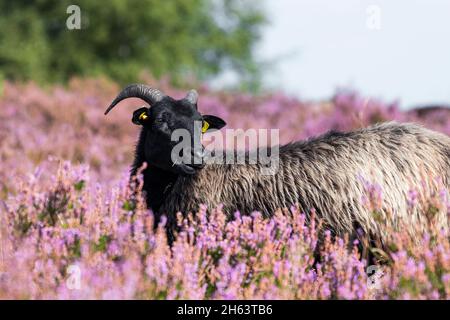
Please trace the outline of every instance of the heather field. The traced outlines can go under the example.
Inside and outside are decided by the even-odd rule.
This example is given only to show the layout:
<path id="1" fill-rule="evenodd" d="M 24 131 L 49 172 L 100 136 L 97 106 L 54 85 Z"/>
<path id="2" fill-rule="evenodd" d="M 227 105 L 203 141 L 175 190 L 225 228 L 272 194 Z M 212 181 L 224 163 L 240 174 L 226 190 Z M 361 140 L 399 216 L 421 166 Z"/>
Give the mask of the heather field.
<path id="1" fill-rule="evenodd" d="M 0 95 L 0 299 L 450 299 L 450 242 L 448 233 L 437 229 L 430 223 L 426 232 L 418 235 L 419 243 L 412 241 L 407 234 L 395 233 L 386 250 L 373 250 L 378 259 L 377 265 L 369 265 L 356 242 L 350 244 L 348 239 L 336 239 L 326 232 L 324 241 L 318 241 L 319 220 L 305 215 L 294 207 L 276 213 L 272 219 L 263 219 L 257 211 L 248 216 L 234 213 L 231 222 L 220 208 L 211 208 L 209 215 L 205 208 L 179 221 L 183 229 L 171 248 L 167 243 L 163 223 L 154 231 L 152 213 L 146 210 L 141 198 L 137 204 L 131 201 L 128 174 L 138 130 L 131 122 L 131 113 L 142 101 L 129 99 L 107 117 L 102 114 L 120 89 L 118 85 L 102 79 L 72 79 L 66 87 L 54 86 L 40 87 L 32 83 L 18 84 L 2 82 Z M 277 93 L 257 96 L 212 91 L 205 86 L 199 86 L 199 108 L 204 113 L 218 115 L 227 121 L 229 128 L 279 128 L 281 143 L 307 138 L 331 130 L 346 130 L 388 120 L 419 122 L 429 128 L 450 134 L 450 114 L 444 110 L 424 115 L 403 111 L 397 104 L 359 96 L 355 92 L 340 91 L 327 101 L 304 101 Z M 410 190 L 410 207 L 420 206 L 430 217 L 438 211 L 450 212 L 450 202 L 445 193 L 429 194 L 420 190 Z M 368 185 L 367 205 L 373 206 L 375 215 L 383 190 Z M 162 89 L 169 95 L 179 99 L 186 91 L 173 89 L 167 83 L 147 79 L 146 82 Z M 320 258 L 314 264 L 314 252 L 319 252 Z"/>

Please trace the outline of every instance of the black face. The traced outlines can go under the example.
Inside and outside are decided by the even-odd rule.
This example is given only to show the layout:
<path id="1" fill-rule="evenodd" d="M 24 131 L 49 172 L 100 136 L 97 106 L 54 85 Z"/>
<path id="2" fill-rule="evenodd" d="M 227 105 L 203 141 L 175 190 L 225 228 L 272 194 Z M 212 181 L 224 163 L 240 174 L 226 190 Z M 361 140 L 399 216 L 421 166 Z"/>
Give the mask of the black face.
<path id="1" fill-rule="evenodd" d="M 194 104 L 186 99 L 179 100 L 175 100 L 167 96 L 160 101 L 148 108 L 144 107 L 134 111 L 132 121 L 135 124 L 143 126 L 145 140 L 144 145 L 145 160 L 150 165 L 179 174 L 189 175 L 193 174 L 199 169 L 203 167 L 202 155 L 203 153 L 203 147 L 201 144 L 201 134 L 210 130 L 219 129 L 225 126 L 225 122 L 221 119 L 217 117 L 209 115 L 202 115 L 198 112 L 196 103 Z M 175 146 L 182 142 L 184 143 L 189 142 L 189 149 L 183 148 L 178 153 L 172 152 L 181 148 Z M 182 132 L 183 137 L 179 136 Z"/>

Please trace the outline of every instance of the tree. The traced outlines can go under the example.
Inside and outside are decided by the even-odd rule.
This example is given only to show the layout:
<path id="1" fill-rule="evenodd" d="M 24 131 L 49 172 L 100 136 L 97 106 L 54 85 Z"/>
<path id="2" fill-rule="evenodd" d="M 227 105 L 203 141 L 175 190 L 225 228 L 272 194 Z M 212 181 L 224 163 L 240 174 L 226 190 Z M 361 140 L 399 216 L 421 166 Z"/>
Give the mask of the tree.
<path id="1" fill-rule="evenodd" d="M 104 75 L 122 83 L 136 81 L 142 71 L 146 70 L 156 77 L 167 75 L 176 81 L 191 76 L 203 81 L 226 70 L 232 70 L 239 74 L 242 79 L 249 79 L 258 73 L 258 63 L 254 60 L 253 47 L 260 37 L 260 30 L 266 21 L 258 0 L 127 0 L 94 1 L 88 0 L 79 0 L 75 3 L 71 0 L 36 0 L 32 4 L 27 0 L 17 0 L 0 2 L 0 72 L 8 79 L 21 80 L 30 79 L 53 82 L 64 81 L 75 75 L 87 76 Z M 79 6 L 81 14 L 81 29 L 67 29 L 66 22 L 72 13 L 66 13 L 67 8 L 73 4 Z"/>

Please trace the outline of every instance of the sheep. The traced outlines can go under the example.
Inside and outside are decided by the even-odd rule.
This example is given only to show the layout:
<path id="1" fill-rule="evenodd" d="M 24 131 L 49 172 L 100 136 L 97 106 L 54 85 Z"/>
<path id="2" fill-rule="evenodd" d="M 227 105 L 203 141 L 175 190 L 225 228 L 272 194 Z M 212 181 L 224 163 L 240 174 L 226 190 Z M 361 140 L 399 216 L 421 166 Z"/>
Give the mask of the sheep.
<path id="1" fill-rule="evenodd" d="M 161 91 L 136 83 L 124 89 L 111 104 L 105 114 L 122 100 L 131 97 L 141 98 L 151 106 L 138 109 L 133 114 L 132 123 L 142 126 L 130 175 L 135 175 L 145 161 L 149 166 L 143 171 L 144 190 L 148 206 L 158 219 L 163 214 L 167 216 L 170 226 L 174 226 L 177 212 L 187 213 L 198 211 L 200 203 L 212 208 L 222 205 L 225 212 L 231 215 L 238 210 L 245 215 L 257 210 L 268 218 L 278 209 L 297 205 L 299 209 L 308 214 L 314 209 L 317 217 L 323 221 L 325 227 L 338 236 L 349 234 L 353 237 L 358 237 L 359 232 L 381 240 L 386 239 L 388 231 L 410 226 L 425 227 L 427 219 L 420 208 L 412 209 L 408 203 L 408 195 L 412 190 L 426 187 L 429 192 L 447 192 L 450 188 L 450 138 L 446 135 L 429 130 L 415 124 L 388 122 L 348 132 L 332 131 L 317 137 L 280 146 L 279 153 L 279 170 L 272 175 L 262 175 L 260 163 L 239 165 L 223 164 L 209 164 L 173 163 L 170 156 L 174 143 L 170 137 L 175 129 L 182 128 L 194 133 L 194 121 L 208 122 L 209 130 L 218 130 L 225 126 L 225 121 L 212 115 L 201 115 L 197 109 L 198 94 L 192 89 L 184 99 L 177 100 L 165 95 Z M 363 199 L 368 196 L 367 186 L 368 181 L 380 187 L 383 192 L 377 214 Z M 444 228 L 448 228 L 447 213 L 441 210 L 434 221 Z M 191 160 L 201 155 L 202 151 L 192 149 Z"/>
<path id="2" fill-rule="evenodd" d="M 450 113 L 450 106 L 438 105 L 424 105 L 426 106 L 415 107 L 410 109 L 409 112 L 411 114 L 417 115 L 417 117 L 422 118 L 434 114 L 445 114 L 449 115 Z"/>
<path id="3" fill-rule="evenodd" d="M 426 105 L 423 106 L 412 108 L 407 111 L 407 114 L 419 120 L 431 123 L 435 122 L 444 124 L 450 117 L 450 106 L 440 105 Z"/>

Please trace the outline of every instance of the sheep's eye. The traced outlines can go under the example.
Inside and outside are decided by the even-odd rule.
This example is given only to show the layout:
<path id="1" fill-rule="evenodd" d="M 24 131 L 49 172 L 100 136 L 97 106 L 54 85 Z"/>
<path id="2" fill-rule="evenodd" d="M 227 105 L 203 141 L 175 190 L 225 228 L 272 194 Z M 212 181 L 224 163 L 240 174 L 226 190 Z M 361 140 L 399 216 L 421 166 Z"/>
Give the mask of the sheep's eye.
<path id="1" fill-rule="evenodd" d="M 208 130 L 209 126 L 209 123 L 207 121 L 203 121 L 202 129 L 202 133 L 204 133 Z"/>
<path id="2" fill-rule="evenodd" d="M 170 133 L 170 128 L 168 123 L 165 119 L 161 118 L 155 118 L 153 121 L 152 126 L 153 130 L 154 130 L 157 132 L 161 132 L 166 134 Z"/>
<path id="3" fill-rule="evenodd" d="M 155 126 L 158 128 L 167 127 L 168 123 L 167 119 L 164 117 L 158 117 L 154 119 L 153 124 Z"/>

